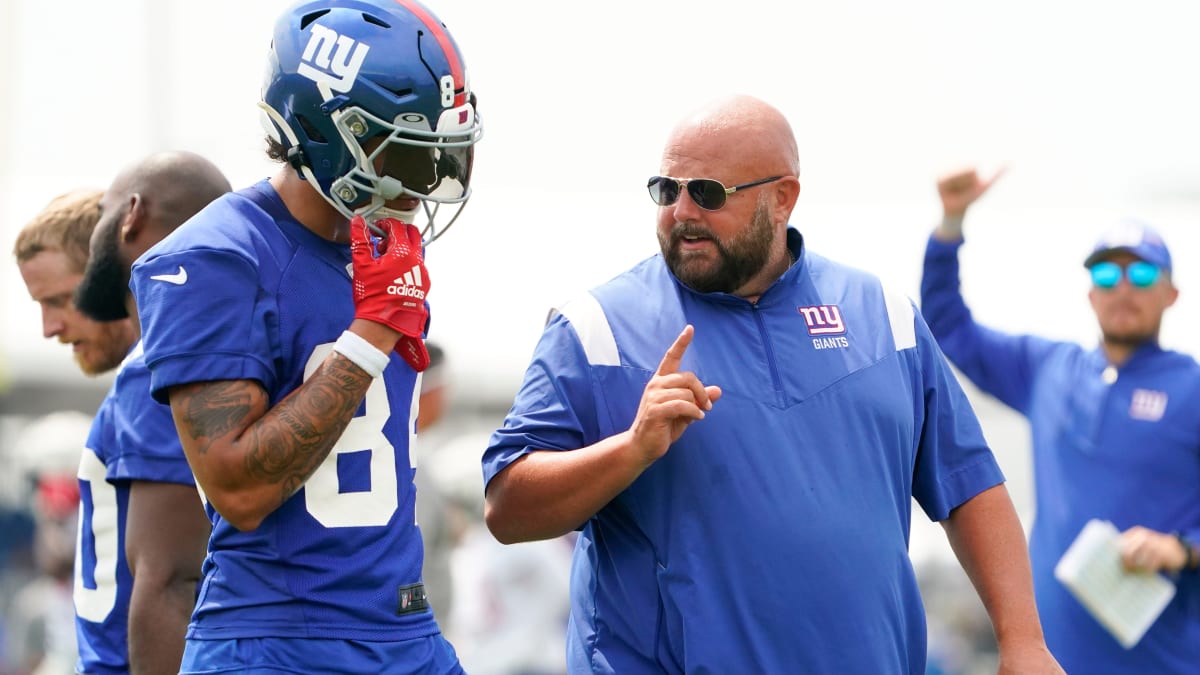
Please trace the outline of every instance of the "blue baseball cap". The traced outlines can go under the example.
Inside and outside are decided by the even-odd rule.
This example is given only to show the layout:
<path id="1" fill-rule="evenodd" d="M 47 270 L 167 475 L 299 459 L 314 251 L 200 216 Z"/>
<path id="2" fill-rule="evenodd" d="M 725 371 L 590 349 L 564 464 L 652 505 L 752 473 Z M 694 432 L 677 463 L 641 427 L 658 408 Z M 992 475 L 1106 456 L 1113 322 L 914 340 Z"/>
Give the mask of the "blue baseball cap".
<path id="1" fill-rule="evenodd" d="M 1121 221 L 1101 236 L 1084 262 L 1084 267 L 1089 268 L 1115 252 L 1126 252 L 1155 265 L 1170 273 L 1172 268 L 1171 255 L 1161 235 L 1151 226 L 1138 220 L 1126 219 Z"/>

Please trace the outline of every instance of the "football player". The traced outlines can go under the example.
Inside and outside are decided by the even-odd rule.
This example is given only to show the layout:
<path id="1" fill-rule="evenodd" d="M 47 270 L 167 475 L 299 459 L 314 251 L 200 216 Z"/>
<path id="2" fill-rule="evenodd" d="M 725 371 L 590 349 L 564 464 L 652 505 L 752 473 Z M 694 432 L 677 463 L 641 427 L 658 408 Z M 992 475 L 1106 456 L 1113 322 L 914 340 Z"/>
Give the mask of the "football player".
<path id="1" fill-rule="evenodd" d="M 213 524 L 202 590 L 188 633 L 181 672 L 460 672 L 455 651 L 440 633 L 422 584 L 422 541 L 414 519 L 413 447 L 420 374 L 430 361 L 424 342 L 429 284 L 422 248 L 454 220 L 439 221 L 439 206 L 457 212 L 468 198 L 474 144 L 482 134 L 462 55 L 447 28 L 429 9 L 411 0 L 318 0 L 292 5 L 276 22 L 262 95 L 270 155 L 284 163 L 271 178 L 224 197 L 141 258 L 134 266 L 132 283 L 143 328 L 153 396 L 169 405 Z"/>
<path id="2" fill-rule="evenodd" d="M 133 326 L 130 321 L 103 323 L 90 320 L 77 310 L 73 302 L 73 294 L 83 275 L 88 258 L 90 237 L 99 218 L 101 190 L 76 189 L 55 197 L 21 230 L 14 244 L 13 253 L 27 290 L 41 308 L 43 336 L 72 346 L 74 357 L 82 373 L 92 376 L 107 372 L 118 366 L 135 341 Z"/>
<path id="3" fill-rule="evenodd" d="M 81 673 L 174 673 L 181 659 L 186 628 L 195 600 L 210 527 L 168 409 L 151 400 L 144 353 L 139 342 L 125 359 L 93 425 L 78 473 L 85 506 L 82 510 L 74 595 Z M 93 320 L 125 322 L 132 319 L 136 335 L 138 327 L 128 285 L 132 260 L 230 188 L 228 180 L 210 161 L 194 153 L 170 151 L 151 154 L 119 172 L 101 199 L 102 215 L 90 239 L 90 258 L 75 294 L 75 305 Z"/>

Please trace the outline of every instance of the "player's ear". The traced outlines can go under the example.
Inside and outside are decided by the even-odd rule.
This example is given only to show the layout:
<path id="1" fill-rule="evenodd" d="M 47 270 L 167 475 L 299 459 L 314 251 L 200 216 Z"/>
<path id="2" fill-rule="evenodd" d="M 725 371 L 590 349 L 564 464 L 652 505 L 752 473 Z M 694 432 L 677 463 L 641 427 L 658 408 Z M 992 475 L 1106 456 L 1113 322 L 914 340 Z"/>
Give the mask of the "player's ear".
<path id="1" fill-rule="evenodd" d="M 136 240 L 147 225 L 146 221 L 149 215 L 145 199 L 138 193 L 133 193 L 128 198 L 127 210 L 120 226 L 120 235 L 122 243 L 128 243 Z"/>

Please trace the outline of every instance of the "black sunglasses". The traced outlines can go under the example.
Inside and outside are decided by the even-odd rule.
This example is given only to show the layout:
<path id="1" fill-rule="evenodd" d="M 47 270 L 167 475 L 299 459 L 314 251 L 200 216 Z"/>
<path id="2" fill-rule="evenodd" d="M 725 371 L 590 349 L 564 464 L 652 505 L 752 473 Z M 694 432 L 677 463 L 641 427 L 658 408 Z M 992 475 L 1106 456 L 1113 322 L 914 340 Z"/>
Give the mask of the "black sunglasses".
<path id="1" fill-rule="evenodd" d="M 780 179 L 785 176 L 775 176 L 727 188 L 717 180 L 704 178 L 686 179 L 679 179 L 666 176 L 654 176 L 649 179 L 647 187 L 652 200 L 659 206 L 669 206 L 675 203 L 679 198 L 682 188 L 686 187 L 689 196 L 696 205 L 705 210 L 716 211 L 724 206 L 728 195 L 740 190 L 772 182 Z"/>

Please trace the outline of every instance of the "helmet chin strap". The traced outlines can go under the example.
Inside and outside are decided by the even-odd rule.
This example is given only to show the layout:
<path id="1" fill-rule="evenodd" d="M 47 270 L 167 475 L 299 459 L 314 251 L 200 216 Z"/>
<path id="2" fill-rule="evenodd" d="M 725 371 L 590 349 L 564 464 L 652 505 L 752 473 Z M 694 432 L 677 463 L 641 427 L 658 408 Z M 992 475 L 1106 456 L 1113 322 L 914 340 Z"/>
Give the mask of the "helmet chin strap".
<path id="1" fill-rule="evenodd" d="M 412 209 L 403 211 L 389 208 L 384 205 L 370 211 L 365 217 L 372 230 L 379 235 L 383 234 L 383 230 L 375 225 L 378 221 L 387 218 L 393 219 L 409 224 L 413 224 L 419 209 Z M 377 182 L 378 195 L 374 198 L 385 202 L 396 198 L 402 195 L 404 191 L 401 181 L 385 175 Z"/>
<path id="2" fill-rule="evenodd" d="M 403 211 L 382 207 L 371 212 L 367 219 L 372 224 L 382 219 L 388 218 L 397 220 L 409 224 L 414 224 L 415 218 L 420 209 L 414 209 Z"/>
<path id="3" fill-rule="evenodd" d="M 375 223 L 379 220 L 386 218 L 391 218 L 408 224 L 417 225 L 416 219 L 419 214 L 424 213 L 426 220 L 424 224 L 420 225 L 423 245 L 428 246 L 448 230 L 457 220 L 466 203 L 459 204 L 457 209 L 449 221 L 439 226 L 436 222 L 436 217 L 441 204 L 420 200 L 418 207 L 410 210 L 402 211 L 388 208 L 384 206 L 372 210 L 364 217 L 372 231 L 381 236 L 383 232 Z"/>
<path id="4" fill-rule="evenodd" d="M 380 219 L 389 218 L 395 219 L 410 224 L 414 224 L 415 218 L 421 207 L 402 211 L 386 207 L 386 202 L 397 198 L 405 194 L 405 190 L 401 181 L 389 176 L 381 176 L 376 183 L 377 192 L 372 198 L 372 202 L 385 202 L 377 208 L 370 210 L 365 217 L 372 224 Z"/>
<path id="5" fill-rule="evenodd" d="M 404 190 L 402 182 L 390 176 L 382 176 L 377 183 L 377 189 L 382 197 L 385 201 L 394 199 L 400 196 Z"/>

